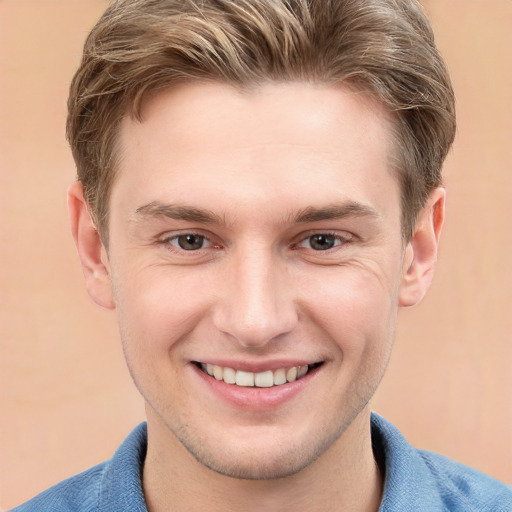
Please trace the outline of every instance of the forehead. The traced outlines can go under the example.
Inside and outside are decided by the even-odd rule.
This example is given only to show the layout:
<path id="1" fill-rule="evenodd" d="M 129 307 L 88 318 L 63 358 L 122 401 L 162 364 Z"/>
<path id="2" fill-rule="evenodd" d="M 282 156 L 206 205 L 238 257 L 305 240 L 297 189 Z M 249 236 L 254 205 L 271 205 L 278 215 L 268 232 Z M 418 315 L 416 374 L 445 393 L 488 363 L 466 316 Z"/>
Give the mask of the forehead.
<path id="1" fill-rule="evenodd" d="M 338 134 L 343 135 L 342 123 L 354 134 L 359 126 L 367 124 L 370 119 L 385 133 L 392 122 L 391 115 L 381 102 L 370 94 L 348 85 L 298 82 L 268 83 L 248 88 L 236 88 L 225 83 L 195 81 L 166 89 L 157 93 L 149 94 L 143 103 L 140 123 L 128 114 L 124 117 L 121 128 L 121 139 L 153 130 L 153 125 L 160 123 L 168 125 L 166 131 L 174 136 L 203 135 L 202 147 L 219 147 L 219 140 L 226 134 L 237 135 L 228 143 L 232 145 L 248 137 L 252 139 L 256 136 L 262 142 L 278 143 L 287 139 L 291 142 L 318 143 L 332 144 L 334 139 L 326 136 L 325 128 L 331 129 L 338 120 Z M 366 141 L 370 144 L 373 131 L 364 129 Z M 172 126 L 168 122 L 171 118 L 175 121 Z"/>
<path id="2" fill-rule="evenodd" d="M 128 116 L 123 120 L 120 133 L 120 160 L 118 181 L 113 188 L 111 199 L 136 196 L 140 206 L 154 201 L 173 202 L 185 199 L 179 195 L 185 193 L 189 199 L 210 208 L 214 202 L 228 197 L 235 201 L 239 198 L 257 203 L 287 202 L 293 209 L 293 197 L 309 196 L 311 201 L 336 202 L 345 198 L 358 200 L 357 195 L 366 195 L 383 202 L 398 203 L 396 178 L 391 171 L 391 119 L 384 107 L 369 95 L 338 85 L 319 85 L 300 83 L 267 84 L 249 91 L 241 91 L 224 84 L 212 83 L 192 83 L 164 91 L 148 99 L 144 105 L 140 122 Z"/>

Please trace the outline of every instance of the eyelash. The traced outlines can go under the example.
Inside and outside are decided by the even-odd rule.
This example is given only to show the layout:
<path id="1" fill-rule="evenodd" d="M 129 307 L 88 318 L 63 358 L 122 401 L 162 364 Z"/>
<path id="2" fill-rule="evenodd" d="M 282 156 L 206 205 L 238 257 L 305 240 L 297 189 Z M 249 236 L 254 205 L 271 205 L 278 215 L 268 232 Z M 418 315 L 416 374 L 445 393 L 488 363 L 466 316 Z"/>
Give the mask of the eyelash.
<path id="1" fill-rule="evenodd" d="M 191 253 L 198 252 L 199 250 L 207 248 L 214 245 L 208 237 L 203 234 L 195 232 L 182 232 L 171 236 L 167 236 L 156 241 L 160 244 L 168 247 L 170 246 L 174 251 L 179 252 L 187 252 Z M 203 245 L 195 250 L 193 249 L 188 250 L 178 246 L 173 243 L 174 241 L 178 242 L 181 237 L 196 237 L 201 239 L 201 243 L 207 242 L 209 245 L 206 247 Z"/>
<path id="2" fill-rule="evenodd" d="M 308 234 L 304 237 L 296 244 L 294 246 L 298 248 L 302 248 L 301 245 L 309 242 L 310 246 L 312 237 L 321 237 L 330 238 L 334 239 L 334 245 L 328 248 L 315 250 L 310 247 L 305 249 L 314 250 L 312 251 L 316 253 L 329 252 L 346 244 L 351 242 L 353 237 L 347 233 L 345 236 L 342 236 L 338 233 L 326 231 L 315 231 Z"/>
<path id="3" fill-rule="evenodd" d="M 351 242 L 353 237 L 351 235 L 343 236 L 337 233 L 326 231 L 315 231 L 306 235 L 302 235 L 301 239 L 296 243 L 291 245 L 293 249 L 304 249 L 313 251 L 315 253 L 327 253 L 346 244 Z M 181 253 L 197 253 L 203 249 L 207 249 L 211 247 L 220 248 L 220 245 L 214 245 L 207 235 L 200 233 L 199 232 L 184 232 L 158 239 L 157 243 L 168 247 L 170 250 Z M 186 249 L 178 245 L 180 237 L 195 237 L 201 239 L 201 247 L 194 249 Z M 321 240 L 322 236 L 324 239 L 334 239 L 334 246 L 316 250 L 311 247 L 311 238 L 317 237 Z M 303 244 L 309 244 L 310 247 L 304 247 Z M 205 246 L 205 241 L 207 245 Z"/>

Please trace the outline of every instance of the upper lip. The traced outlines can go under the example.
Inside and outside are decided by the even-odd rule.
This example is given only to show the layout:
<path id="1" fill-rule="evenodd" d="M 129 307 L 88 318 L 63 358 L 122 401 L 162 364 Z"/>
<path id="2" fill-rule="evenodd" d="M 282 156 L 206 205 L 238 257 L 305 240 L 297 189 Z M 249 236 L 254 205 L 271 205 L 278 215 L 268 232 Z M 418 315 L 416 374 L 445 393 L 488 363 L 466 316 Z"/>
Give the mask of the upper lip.
<path id="1" fill-rule="evenodd" d="M 204 359 L 198 359 L 191 361 L 195 363 L 211 364 L 217 366 L 230 368 L 243 371 L 256 373 L 266 371 L 274 371 L 283 368 L 289 368 L 317 364 L 323 362 L 321 359 L 285 359 L 261 361 L 254 361 L 231 359 L 206 358 Z"/>

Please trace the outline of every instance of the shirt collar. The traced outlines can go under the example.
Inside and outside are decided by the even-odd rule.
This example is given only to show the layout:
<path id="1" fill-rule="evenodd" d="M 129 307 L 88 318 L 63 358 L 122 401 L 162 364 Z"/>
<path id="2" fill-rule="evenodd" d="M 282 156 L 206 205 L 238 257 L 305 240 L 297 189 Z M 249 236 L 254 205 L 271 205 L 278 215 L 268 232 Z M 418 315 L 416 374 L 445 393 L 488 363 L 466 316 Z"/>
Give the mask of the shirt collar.
<path id="1" fill-rule="evenodd" d="M 146 506 L 142 489 L 142 471 L 147 449 L 147 430 L 146 423 L 140 423 L 123 442 L 114 455 L 106 464 L 100 487 L 98 510 L 104 511 L 111 510 L 126 510 L 132 512 L 148 512 Z"/>
<path id="2" fill-rule="evenodd" d="M 379 512 L 385 512 L 412 511 L 419 512 L 444 511 L 445 507 L 437 488 L 437 483 L 419 451 L 411 446 L 397 428 L 380 416 L 374 413 L 371 418 L 372 440 L 375 455 L 381 468 L 385 468 L 383 496 Z"/>
<path id="3" fill-rule="evenodd" d="M 444 510 L 444 506 L 436 488 L 436 482 L 419 452 L 409 444 L 397 428 L 380 416 L 373 412 L 371 420 L 373 449 L 377 460 L 384 473 L 384 492 L 379 512 L 393 512 L 402 511 L 429 512 L 433 510 Z M 132 431 L 105 466 L 100 487 L 99 510 L 129 510 L 133 512 L 147 512 L 142 490 L 142 470 L 147 448 L 147 431 L 146 424 L 142 423 Z"/>

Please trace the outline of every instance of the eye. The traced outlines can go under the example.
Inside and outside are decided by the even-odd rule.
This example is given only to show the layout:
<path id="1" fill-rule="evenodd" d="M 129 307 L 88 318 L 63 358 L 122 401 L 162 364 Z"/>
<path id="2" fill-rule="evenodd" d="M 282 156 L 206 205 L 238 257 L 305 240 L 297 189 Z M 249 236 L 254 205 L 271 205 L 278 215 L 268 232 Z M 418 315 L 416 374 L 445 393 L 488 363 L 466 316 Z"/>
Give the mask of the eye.
<path id="1" fill-rule="evenodd" d="M 184 233 L 186 234 L 177 235 L 168 239 L 168 242 L 174 246 L 186 251 L 196 251 L 206 247 L 211 243 L 203 236 L 198 234 L 188 233 Z"/>
<path id="2" fill-rule="evenodd" d="M 309 236 L 300 243 L 299 246 L 304 248 L 311 249 L 315 251 L 326 251 L 332 248 L 341 244 L 344 240 L 337 236 L 332 234 L 326 233 L 317 233 Z"/>

